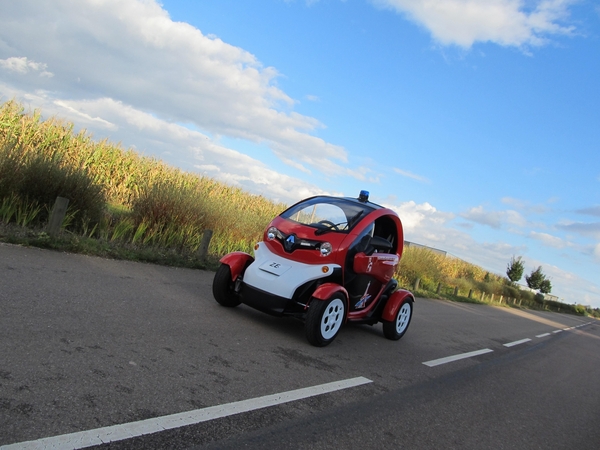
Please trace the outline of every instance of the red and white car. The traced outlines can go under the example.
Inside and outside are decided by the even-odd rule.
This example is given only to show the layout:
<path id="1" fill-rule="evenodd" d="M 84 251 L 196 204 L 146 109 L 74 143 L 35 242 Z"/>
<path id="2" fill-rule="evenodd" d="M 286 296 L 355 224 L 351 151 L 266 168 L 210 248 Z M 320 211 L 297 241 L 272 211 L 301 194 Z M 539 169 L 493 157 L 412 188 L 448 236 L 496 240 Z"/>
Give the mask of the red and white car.
<path id="1" fill-rule="evenodd" d="M 315 346 L 325 346 L 333 341 L 344 322 L 372 324 L 383 322 L 383 333 L 387 339 L 398 340 L 406 333 L 412 317 L 414 297 L 408 290 L 398 289 L 398 283 L 393 277 L 403 251 L 403 231 L 401 222 L 396 212 L 368 201 L 368 192 L 362 190 L 358 198 L 319 196 L 309 198 L 295 204 L 273 219 L 264 232 L 263 240 L 254 246 L 254 257 L 244 252 L 234 252 L 224 256 L 213 281 L 213 295 L 218 303 L 227 307 L 234 307 L 242 303 L 272 315 L 297 317 L 305 321 L 305 331 L 308 341 Z"/>

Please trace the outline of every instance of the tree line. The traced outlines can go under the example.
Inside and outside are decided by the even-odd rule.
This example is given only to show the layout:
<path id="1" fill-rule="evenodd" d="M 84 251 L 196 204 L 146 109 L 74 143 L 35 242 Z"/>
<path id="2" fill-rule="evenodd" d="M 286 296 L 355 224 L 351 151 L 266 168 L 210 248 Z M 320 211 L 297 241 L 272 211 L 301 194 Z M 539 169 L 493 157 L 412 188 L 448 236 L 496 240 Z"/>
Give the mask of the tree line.
<path id="1" fill-rule="evenodd" d="M 526 283 L 530 289 L 538 290 L 541 294 L 550 294 L 552 287 L 551 282 L 542 271 L 542 267 L 540 265 L 528 275 L 525 276 Z M 524 262 L 521 256 L 517 257 L 513 256 L 508 264 L 506 274 L 511 282 L 516 283 L 522 278 L 524 270 Z"/>

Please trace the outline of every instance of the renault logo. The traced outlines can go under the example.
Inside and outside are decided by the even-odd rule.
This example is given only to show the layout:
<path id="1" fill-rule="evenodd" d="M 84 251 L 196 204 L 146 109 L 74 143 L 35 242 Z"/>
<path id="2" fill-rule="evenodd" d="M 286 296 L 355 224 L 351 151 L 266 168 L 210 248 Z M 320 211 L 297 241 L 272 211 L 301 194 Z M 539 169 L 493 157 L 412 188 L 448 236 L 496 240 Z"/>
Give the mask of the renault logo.
<path id="1" fill-rule="evenodd" d="M 284 246 L 287 251 L 291 251 L 296 241 L 296 239 L 294 235 L 290 235 L 285 239 Z"/>

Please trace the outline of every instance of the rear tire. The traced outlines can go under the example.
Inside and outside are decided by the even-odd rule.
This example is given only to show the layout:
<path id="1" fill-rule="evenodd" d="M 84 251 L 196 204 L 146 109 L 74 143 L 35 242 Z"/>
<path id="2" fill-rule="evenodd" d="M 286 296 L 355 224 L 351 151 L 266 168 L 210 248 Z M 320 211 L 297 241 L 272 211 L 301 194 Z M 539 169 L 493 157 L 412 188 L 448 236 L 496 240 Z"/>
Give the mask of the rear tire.
<path id="1" fill-rule="evenodd" d="M 308 311 L 305 324 L 305 329 L 306 337 L 310 344 L 320 347 L 326 346 L 332 342 L 338 333 L 345 318 L 345 298 L 340 294 L 334 294 L 330 299 L 326 300 L 312 299 Z"/>
<path id="2" fill-rule="evenodd" d="M 231 270 L 227 264 L 221 264 L 214 277 L 212 287 L 214 299 L 221 305 L 227 307 L 237 307 L 241 302 L 239 295 L 234 292 L 234 282 L 232 281 Z"/>
<path id="3" fill-rule="evenodd" d="M 393 321 L 383 321 L 383 330 L 385 338 L 392 340 L 398 340 L 406 333 L 412 317 L 413 305 L 411 301 L 407 300 L 399 308 Z"/>

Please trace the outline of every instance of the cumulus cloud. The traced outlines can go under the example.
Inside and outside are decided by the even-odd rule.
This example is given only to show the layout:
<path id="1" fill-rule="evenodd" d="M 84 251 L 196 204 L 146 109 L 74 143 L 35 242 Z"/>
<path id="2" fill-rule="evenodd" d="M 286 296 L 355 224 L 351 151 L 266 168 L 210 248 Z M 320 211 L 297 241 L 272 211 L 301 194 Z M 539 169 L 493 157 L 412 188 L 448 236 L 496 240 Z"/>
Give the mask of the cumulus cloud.
<path id="1" fill-rule="evenodd" d="M 25 57 L 11 57 L 4 59 L 0 59 L 0 68 L 1 68 L 7 71 L 14 72 L 21 74 L 26 74 L 30 72 L 39 72 L 39 75 L 45 77 L 51 77 L 54 75 L 52 73 L 47 71 L 47 66 L 46 64 L 33 61 Z"/>
<path id="2" fill-rule="evenodd" d="M 504 46 L 540 46 L 547 42 L 548 36 L 571 34 L 573 29 L 561 23 L 569 17 L 568 8 L 575 0 L 535 0 L 531 1 L 517 0 L 370 0 L 376 5 L 394 10 L 427 29 L 437 41 L 443 45 L 455 45 L 469 49 L 475 42 L 491 42 Z"/>
<path id="3" fill-rule="evenodd" d="M 513 210 L 499 211 L 486 211 L 483 206 L 471 207 L 468 211 L 459 214 L 463 218 L 479 224 L 488 226 L 492 228 L 499 229 L 506 225 L 511 225 L 521 227 L 525 226 L 527 223 L 526 219 L 518 212 Z"/>
<path id="4" fill-rule="evenodd" d="M 278 73 L 273 67 L 265 67 L 249 52 L 210 36 L 186 23 L 174 22 L 160 4 L 153 0 L 78 0 L 22 0 L 5 4 L 0 19 L 0 46 L 1 70 L 18 74 L 35 71 L 46 78 L 43 82 L 17 77 L 10 78 L 11 87 L 29 92 L 41 90 L 58 101 L 112 99 L 137 110 L 147 112 L 170 122 L 190 124 L 211 135 L 237 138 L 268 146 L 283 161 L 305 172 L 312 170 L 353 175 L 346 167 L 348 160 L 346 150 L 313 134 L 324 126 L 318 120 L 292 111 L 295 101 L 277 86 Z"/>
<path id="5" fill-rule="evenodd" d="M 547 233 L 543 233 L 532 231 L 529 234 L 530 237 L 537 240 L 541 242 L 545 245 L 551 247 L 561 249 L 572 245 L 570 243 L 558 237 L 551 235 Z"/>

